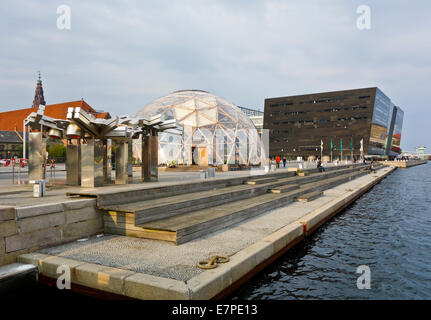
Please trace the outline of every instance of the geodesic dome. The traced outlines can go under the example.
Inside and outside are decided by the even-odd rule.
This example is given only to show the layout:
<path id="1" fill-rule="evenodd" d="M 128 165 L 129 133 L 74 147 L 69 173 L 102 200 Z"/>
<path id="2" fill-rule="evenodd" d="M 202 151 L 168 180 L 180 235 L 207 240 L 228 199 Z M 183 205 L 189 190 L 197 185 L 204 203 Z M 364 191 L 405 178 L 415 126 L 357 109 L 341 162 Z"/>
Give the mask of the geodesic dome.
<path id="1" fill-rule="evenodd" d="M 236 106 L 224 99 L 210 93 L 199 90 L 178 91 L 158 99 L 150 103 L 136 114 L 140 117 L 150 117 L 162 113 L 162 120 L 176 119 L 183 128 L 182 135 L 173 135 L 169 133 L 159 133 L 159 163 L 167 163 L 173 161 L 180 164 L 220 165 L 225 163 L 250 164 L 259 164 L 265 156 L 259 135 L 252 121 Z"/>

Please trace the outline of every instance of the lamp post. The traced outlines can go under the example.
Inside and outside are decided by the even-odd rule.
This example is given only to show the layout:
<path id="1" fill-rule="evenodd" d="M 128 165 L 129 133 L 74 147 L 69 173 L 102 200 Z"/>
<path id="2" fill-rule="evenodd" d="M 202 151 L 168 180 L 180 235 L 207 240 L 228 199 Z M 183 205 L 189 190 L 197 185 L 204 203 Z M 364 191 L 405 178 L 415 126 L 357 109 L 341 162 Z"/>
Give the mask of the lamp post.
<path id="1" fill-rule="evenodd" d="M 321 148 L 321 154 L 320 159 L 322 162 L 323 152 L 323 140 L 321 140 L 321 145 L 320 150 Z"/>
<path id="2" fill-rule="evenodd" d="M 23 122 L 23 157 L 25 160 L 26 156 L 26 119 L 24 119 Z"/>
<path id="3" fill-rule="evenodd" d="M 341 159 L 340 159 L 342 162 L 343 158 L 343 152 L 342 145 L 343 141 L 341 137 L 340 142 L 340 147 Z"/>
<path id="4" fill-rule="evenodd" d="M 331 157 L 331 164 L 333 160 L 333 141 L 331 137 L 330 143 L 330 147 L 331 151 L 330 149 Z"/>

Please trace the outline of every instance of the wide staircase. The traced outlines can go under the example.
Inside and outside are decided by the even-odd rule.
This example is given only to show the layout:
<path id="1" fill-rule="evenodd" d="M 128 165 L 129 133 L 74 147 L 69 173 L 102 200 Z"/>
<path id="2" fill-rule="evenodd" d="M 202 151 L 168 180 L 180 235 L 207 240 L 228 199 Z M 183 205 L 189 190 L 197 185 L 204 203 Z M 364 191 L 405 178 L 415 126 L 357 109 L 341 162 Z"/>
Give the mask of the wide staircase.
<path id="1" fill-rule="evenodd" d="M 107 194 L 98 196 L 98 205 L 104 212 L 105 233 L 116 234 L 144 238 L 169 241 L 179 244 L 205 236 L 211 233 L 238 223 L 261 214 L 270 210 L 284 206 L 294 201 L 311 201 L 321 196 L 325 190 L 370 173 L 363 165 L 351 165 L 327 168 L 326 172 L 319 173 L 317 169 L 305 170 L 307 175 L 299 176 L 294 172 L 273 173 L 260 176 L 250 176 L 238 178 L 215 179 L 185 184 L 147 189 L 127 191 L 113 195 Z"/>

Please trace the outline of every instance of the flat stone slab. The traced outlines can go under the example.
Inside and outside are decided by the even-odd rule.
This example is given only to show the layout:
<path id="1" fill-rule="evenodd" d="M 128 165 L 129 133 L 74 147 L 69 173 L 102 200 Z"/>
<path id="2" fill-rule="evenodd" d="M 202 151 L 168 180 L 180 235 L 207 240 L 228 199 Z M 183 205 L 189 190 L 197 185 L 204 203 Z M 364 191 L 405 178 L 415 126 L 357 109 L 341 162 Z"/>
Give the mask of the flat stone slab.
<path id="1" fill-rule="evenodd" d="M 13 263 L 8 265 L 2 266 L 0 268 L 0 282 L 12 279 L 15 277 L 31 273 L 35 273 L 37 271 L 37 267 L 31 264 L 15 263 Z"/>

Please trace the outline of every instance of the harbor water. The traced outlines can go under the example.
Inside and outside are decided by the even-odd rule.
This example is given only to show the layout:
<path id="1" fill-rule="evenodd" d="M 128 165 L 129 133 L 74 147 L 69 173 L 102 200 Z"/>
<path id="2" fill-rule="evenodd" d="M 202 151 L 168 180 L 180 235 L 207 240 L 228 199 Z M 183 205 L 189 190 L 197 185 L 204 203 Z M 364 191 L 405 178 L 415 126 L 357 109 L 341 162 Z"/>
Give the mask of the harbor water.
<path id="1" fill-rule="evenodd" d="M 431 163 L 405 169 L 398 169 L 371 190 L 318 230 L 304 242 L 295 247 L 232 295 L 231 299 L 431 299 Z M 357 289 L 357 279 L 362 275 L 356 271 L 359 266 L 368 266 L 370 271 L 370 289 Z"/>

